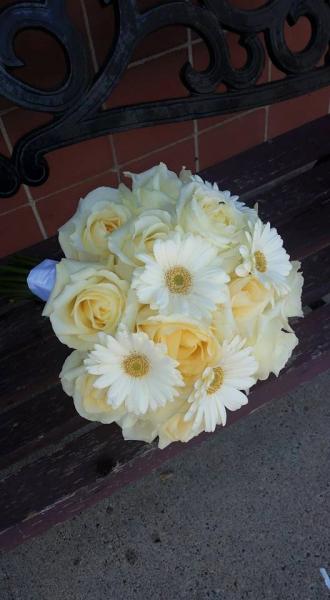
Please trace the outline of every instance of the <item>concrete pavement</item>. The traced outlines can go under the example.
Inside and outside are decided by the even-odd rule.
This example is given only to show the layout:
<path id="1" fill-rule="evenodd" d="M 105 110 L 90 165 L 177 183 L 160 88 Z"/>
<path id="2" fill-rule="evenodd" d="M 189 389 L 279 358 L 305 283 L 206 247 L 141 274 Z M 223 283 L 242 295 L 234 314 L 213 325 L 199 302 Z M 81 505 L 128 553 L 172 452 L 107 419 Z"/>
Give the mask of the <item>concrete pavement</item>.
<path id="1" fill-rule="evenodd" d="M 274 402 L 217 434 L 201 447 L 192 449 L 136 484 L 127 487 L 91 509 L 7 554 L 0 557 L 0 596 L 1 600 L 240 600 L 329 600 L 330 594 L 318 570 L 323 567 L 330 573 L 330 371 L 286 397 Z"/>

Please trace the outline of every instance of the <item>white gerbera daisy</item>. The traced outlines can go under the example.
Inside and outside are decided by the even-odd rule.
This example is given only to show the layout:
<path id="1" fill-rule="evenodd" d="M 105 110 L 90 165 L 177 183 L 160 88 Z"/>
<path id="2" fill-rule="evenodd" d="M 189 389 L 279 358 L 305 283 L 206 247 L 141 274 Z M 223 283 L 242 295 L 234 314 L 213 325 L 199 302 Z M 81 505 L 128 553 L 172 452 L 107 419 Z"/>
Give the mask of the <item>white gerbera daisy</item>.
<path id="1" fill-rule="evenodd" d="M 190 234 L 182 235 L 177 231 L 173 236 L 165 240 L 157 239 L 153 247 L 153 255 L 139 254 L 138 258 L 146 264 L 144 268 L 136 269 L 133 276 L 132 287 L 136 289 L 137 295 L 141 303 L 150 305 L 152 309 L 158 310 L 165 315 L 174 314 L 192 315 L 196 318 L 209 318 L 216 305 L 226 300 L 226 290 L 225 283 L 230 280 L 226 273 L 222 270 L 216 247 L 199 236 Z"/>
<path id="2" fill-rule="evenodd" d="M 174 400 L 180 394 L 176 388 L 184 385 L 180 372 L 176 368 L 178 363 L 167 355 L 165 346 L 161 344 L 155 344 L 144 332 L 134 333 L 123 332 L 117 334 L 116 338 L 105 334 L 99 334 L 99 342 L 89 354 L 84 363 L 89 373 L 98 376 L 94 382 L 94 386 L 101 389 L 108 388 L 107 402 L 116 409 L 124 403 L 128 411 L 138 415 L 143 415 L 150 409 L 155 410 Z"/>
<path id="3" fill-rule="evenodd" d="M 222 348 L 222 356 L 215 366 L 206 368 L 200 379 L 195 382 L 194 389 L 188 399 L 191 406 L 185 416 L 185 422 L 194 419 L 193 427 L 196 431 L 202 426 L 205 431 L 209 432 L 214 431 L 218 424 L 226 425 L 226 408 L 232 411 L 238 410 L 243 405 L 248 403 L 247 396 L 241 390 L 246 390 L 252 386 L 256 380 L 253 376 L 257 368 L 257 363 L 252 355 L 252 349 L 244 346 L 244 341 L 237 336 L 230 342 L 224 341 Z"/>
<path id="4" fill-rule="evenodd" d="M 258 278 L 263 285 L 268 288 L 273 287 L 280 292 L 287 288 L 286 279 L 291 269 L 291 265 L 289 256 L 283 247 L 283 241 L 275 228 L 271 228 L 269 223 L 263 224 L 259 218 L 254 224 L 250 223 L 249 226 L 250 231 L 246 232 L 247 244 L 243 245 L 239 248 L 243 261 L 236 269 L 236 275 L 243 277 L 251 274 Z"/>

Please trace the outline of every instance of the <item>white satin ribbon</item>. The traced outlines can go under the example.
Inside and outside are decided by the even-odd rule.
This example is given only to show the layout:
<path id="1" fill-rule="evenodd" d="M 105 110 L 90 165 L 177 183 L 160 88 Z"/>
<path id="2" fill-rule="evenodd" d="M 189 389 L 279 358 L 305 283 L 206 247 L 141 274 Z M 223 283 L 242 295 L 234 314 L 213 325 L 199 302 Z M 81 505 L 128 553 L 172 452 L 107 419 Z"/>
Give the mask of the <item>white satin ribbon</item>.
<path id="1" fill-rule="evenodd" d="M 47 301 L 54 287 L 56 279 L 56 269 L 57 261 L 49 259 L 45 259 L 39 264 L 30 271 L 27 280 L 27 284 L 31 292 L 37 296 L 44 301 Z"/>

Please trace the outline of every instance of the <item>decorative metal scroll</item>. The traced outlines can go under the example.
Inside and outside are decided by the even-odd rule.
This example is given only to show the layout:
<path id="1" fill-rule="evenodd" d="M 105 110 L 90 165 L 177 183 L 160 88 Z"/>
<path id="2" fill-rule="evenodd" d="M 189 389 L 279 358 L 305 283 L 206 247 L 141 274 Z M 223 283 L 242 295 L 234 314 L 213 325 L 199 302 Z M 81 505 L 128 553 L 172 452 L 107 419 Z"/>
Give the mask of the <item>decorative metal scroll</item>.
<path id="1" fill-rule="evenodd" d="M 55 149 L 98 136 L 151 125 L 174 122 L 244 110 L 265 105 L 307 93 L 330 83 L 330 0 L 270 0 L 255 10 L 243 10 L 236 7 L 228 0 L 202 0 L 198 3 L 187 0 L 168 0 L 142 13 L 137 0 L 102 0 L 105 5 L 114 4 L 116 21 L 116 40 L 105 63 L 95 78 L 91 81 L 87 66 L 87 53 L 83 40 L 66 14 L 66 0 L 31 0 L 12 4 L 0 13 L 0 94 L 21 107 L 54 114 L 52 121 L 22 137 L 16 145 L 11 160 L 0 155 L 0 197 L 12 196 L 22 183 L 34 186 L 42 184 L 49 175 L 45 155 Z M 202 72 L 197 72 L 190 63 L 182 65 L 181 78 L 188 92 L 186 97 L 148 102 L 102 110 L 102 106 L 118 84 L 130 61 L 136 47 L 146 35 L 169 25 L 183 25 L 196 31 L 206 44 L 209 52 L 209 66 Z M 13 43 L 17 32 L 29 28 L 40 28 L 53 35 L 62 46 L 68 59 L 68 72 L 65 80 L 52 92 L 37 89 L 18 79 L 10 72 L 10 68 L 23 65 L 15 55 Z M 312 32 L 309 43 L 303 51 L 295 53 L 288 48 L 284 35 L 285 23 L 294 24 L 303 16 L 309 20 Z M 225 33 L 226 29 L 240 34 L 240 44 L 246 49 L 247 59 L 243 68 L 236 69 L 232 66 Z M 286 75 L 282 80 L 256 85 L 264 67 L 266 51 L 274 64 Z M 226 92 L 218 92 L 219 84 L 225 84 Z M 264 33 L 265 45 L 261 42 L 259 33 Z"/>

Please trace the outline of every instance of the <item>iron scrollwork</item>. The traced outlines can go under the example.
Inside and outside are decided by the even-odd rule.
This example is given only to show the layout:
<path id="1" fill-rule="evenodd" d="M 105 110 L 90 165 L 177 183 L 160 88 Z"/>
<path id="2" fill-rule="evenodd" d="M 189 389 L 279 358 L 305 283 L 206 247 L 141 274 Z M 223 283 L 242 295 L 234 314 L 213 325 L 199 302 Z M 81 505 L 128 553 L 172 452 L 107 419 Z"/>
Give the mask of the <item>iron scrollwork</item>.
<path id="1" fill-rule="evenodd" d="M 0 93 L 14 103 L 25 108 L 52 113 L 52 121 L 26 135 L 16 144 L 11 159 L 0 155 L 0 198 L 15 194 L 21 183 L 40 186 L 49 175 L 45 155 L 53 150 L 94 137 L 135 128 L 223 114 L 265 105 L 312 91 L 330 84 L 330 0 L 270 0 L 255 10 L 244 10 L 233 6 L 229 0 L 201 0 L 198 4 L 185 0 L 168 0 L 142 13 L 136 0 L 102 0 L 104 5 L 114 5 L 116 21 L 116 41 L 99 73 L 92 81 L 88 71 L 87 52 L 82 39 L 67 15 L 65 0 L 32 0 L 10 5 L 0 13 Z M 208 47 L 209 65 L 204 72 L 197 72 L 190 63 L 183 65 L 181 77 L 188 92 L 186 97 L 119 107 L 102 110 L 102 106 L 115 89 L 127 67 L 139 42 L 151 33 L 169 25 L 181 25 L 194 29 Z M 26 28 L 40 28 L 54 36 L 63 48 L 68 60 L 68 71 L 65 80 L 52 92 L 37 89 L 16 78 L 9 69 L 21 65 L 14 52 L 14 40 L 17 33 Z M 304 51 L 293 53 L 287 45 L 284 34 L 285 23 L 294 24 L 302 17 L 307 17 L 311 26 L 311 38 Z M 232 66 L 225 30 L 237 32 L 248 57 L 243 68 L 236 69 Z M 274 64 L 285 74 L 284 79 L 256 85 L 264 68 L 266 51 Z M 220 84 L 226 85 L 226 91 L 217 91 Z M 265 45 L 260 38 L 260 34 L 264 34 Z"/>

